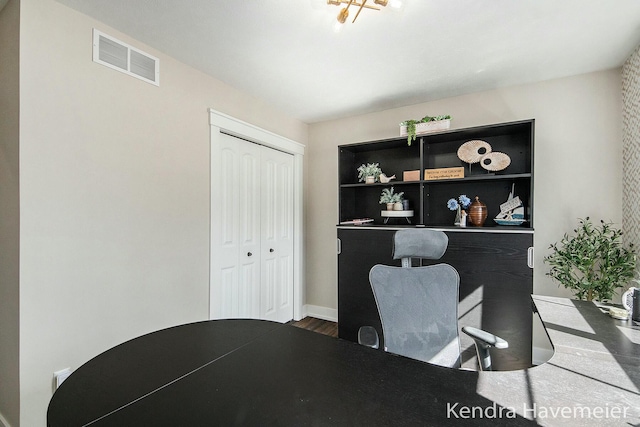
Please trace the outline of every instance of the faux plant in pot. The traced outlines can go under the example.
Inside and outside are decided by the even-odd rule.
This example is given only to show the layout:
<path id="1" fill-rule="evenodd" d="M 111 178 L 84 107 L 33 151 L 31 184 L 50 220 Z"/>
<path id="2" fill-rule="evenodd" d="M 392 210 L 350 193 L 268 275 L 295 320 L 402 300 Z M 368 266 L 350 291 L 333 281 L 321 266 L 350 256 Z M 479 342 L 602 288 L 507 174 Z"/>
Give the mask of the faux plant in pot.
<path id="1" fill-rule="evenodd" d="M 382 191 L 379 202 L 381 204 L 386 204 L 387 210 L 394 210 L 394 205 L 399 202 L 401 206 L 402 199 L 404 192 L 394 193 L 394 187 L 384 188 Z M 403 210 L 402 209 L 395 209 L 397 210 Z"/>
<path id="2" fill-rule="evenodd" d="M 614 227 L 612 223 L 606 223 L 601 220 L 598 226 L 593 225 L 588 218 L 579 220 L 579 225 L 574 231 L 572 237 L 565 233 L 561 241 L 550 245 L 551 254 L 544 257 L 544 262 L 551 266 L 550 271 L 546 274 L 567 288 L 572 290 L 578 298 L 590 301 L 594 299 L 604 302 L 610 300 L 617 289 L 625 285 L 633 278 L 636 264 L 636 250 L 632 243 L 625 247 L 621 241 L 622 231 Z"/>
<path id="3" fill-rule="evenodd" d="M 379 163 L 368 163 L 367 165 L 363 164 L 357 168 L 358 174 L 358 178 L 360 182 L 364 182 L 368 184 L 378 182 L 382 171 L 380 167 L 379 168 Z"/>
<path id="4" fill-rule="evenodd" d="M 409 146 L 411 145 L 412 141 L 415 141 L 419 125 L 423 123 L 441 122 L 441 126 L 436 125 L 434 126 L 430 126 L 432 132 L 433 131 L 448 129 L 450 125 L 451 115 L 440 115 L 438 116 L 426 116 L 419 120 L 406 120 L 400 123 L 401 129 L 401 136 L 403 136 L 402 127 L 405 126 L 406 130 L 407 141 Z"/>

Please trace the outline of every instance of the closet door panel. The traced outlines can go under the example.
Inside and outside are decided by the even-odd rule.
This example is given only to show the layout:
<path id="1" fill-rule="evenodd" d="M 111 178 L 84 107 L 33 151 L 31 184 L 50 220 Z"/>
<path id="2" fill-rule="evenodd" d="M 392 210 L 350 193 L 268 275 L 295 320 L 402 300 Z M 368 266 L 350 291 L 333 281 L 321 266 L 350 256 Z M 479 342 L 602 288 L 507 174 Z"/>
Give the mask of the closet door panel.
<path id="1" fill-rule="evenodd" d="M 215 184 L 219 189 L 219 204 L 221 223 L 212 223 L 212 227 L 219 227 L 220 244 L 221 248 L 219 284 L 212 287 L 212 301 L 214 318 L 259 317 L 260 267 L 260 222 L 259 177 L 260 149 L 257 145 L 229 136 L 224 136 L 220 152 L 221 160 L 220 182 Z M 212 188 L 212 198 L 216 194 L 216 190 Z"/>
<path id="2" fill-rule="evenodd" d="M 241 246 L 240 259 L 240 264 L 244 274 L 242 276 L 243 281 L 240 285 L 239 289 L 241 297 L 237 305 L 242 309 L 237 317 L 259 318 L 260 312 L 260 237 L 260 199 L 259 194 L 260 178 L 259 174 L 260 164 L 260 153 L 259 146 L 242 140 L 245 147 L 241 162 L 240 172 L 238 178 L 240 185 L 240 190 L 237 196 L 239 207 L 239 242 Z"/>
<path id="3" fill-rule="evenodd" d="M 262 318 L 283 322 L 293 319 L 293 186 L 293 156 L 285 153 L 263 147 L 261 153 L 262 165 L 261 184 L 262 182 L 261 201 L 262 220 L 261 224 L 262 270 Z"/>

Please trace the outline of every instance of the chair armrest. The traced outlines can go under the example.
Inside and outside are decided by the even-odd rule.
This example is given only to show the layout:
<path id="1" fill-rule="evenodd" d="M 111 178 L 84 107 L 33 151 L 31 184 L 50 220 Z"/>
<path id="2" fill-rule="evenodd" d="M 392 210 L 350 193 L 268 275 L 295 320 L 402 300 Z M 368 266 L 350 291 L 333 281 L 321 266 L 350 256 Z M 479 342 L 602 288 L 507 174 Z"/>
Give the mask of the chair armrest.
<path id="1" fill-rule="evenodd" d="M 497 336 L 488 332 L 472 327 L 466 326 L 462 328 L 463 332 L 474 339 L 475 341 L 483 344 L 490 347 L 494 347 L 498 349 L 503 349 L 508 348 L 508 342 Z"/>
<path id="2" fill-rule="evenodd" d="M 379 338 L 376 329 L 371 326 L 361 326 L 358 331 L 358 343 L 375 349 L 379 349 Z"/>
<path id="3" fill-rule="evenodd" d="M 480 368 L 483 371 L 488 371 L 492 370 L 492 364 L 489 350 L 492 346 L 498 349 L 503 349 L 508 348 L 508 342 L 495 335 L 479 329 L 467 326 L 466 326 L 461 329 L 462 331 L 474 339 Z"/>

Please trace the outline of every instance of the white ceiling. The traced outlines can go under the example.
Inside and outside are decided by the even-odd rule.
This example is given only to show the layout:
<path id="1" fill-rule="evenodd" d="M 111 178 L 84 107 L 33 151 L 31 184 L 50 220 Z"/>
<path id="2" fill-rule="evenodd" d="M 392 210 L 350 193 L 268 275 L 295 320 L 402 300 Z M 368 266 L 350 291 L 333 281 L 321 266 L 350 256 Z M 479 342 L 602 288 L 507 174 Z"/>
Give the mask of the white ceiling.
<path id="1" fill-rule="evenodd" d="M 236 88 L 263 100 L 291 116 L 310 123 L 430 101 L 472 92 L 613 68 L 621 65 L 640 43 L 640 0 L 404 0 L 406 6 L 401 12 L 364 10 L 354 25 L 348 21 L 339 34 L 332 31 L 339 8 L 318 0 L 57 0 L 129 35 Z"/>

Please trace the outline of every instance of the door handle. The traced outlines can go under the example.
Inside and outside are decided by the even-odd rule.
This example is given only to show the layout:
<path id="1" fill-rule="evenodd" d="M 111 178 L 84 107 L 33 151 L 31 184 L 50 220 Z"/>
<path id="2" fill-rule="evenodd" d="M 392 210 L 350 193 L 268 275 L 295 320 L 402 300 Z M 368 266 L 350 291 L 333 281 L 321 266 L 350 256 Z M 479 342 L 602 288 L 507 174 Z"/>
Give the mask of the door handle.
<path id="1" fill-rule="evenodd" d="M 338 237 L 337 242 L 337 254 L 339 255 L 341 254 L 342 246 L 341 241 Z"/>
<path id="2" fill-rule="evenodd" d="M 273 253 L 274 251 L 273 247 L 272 249 L 271 247 L 269 250 L 270 253 Z"/>
<path id="3" fill-rule="evenodd" d="M 247 256 L 251 257 L 253 255 L 252 252 L 248 252 L 247 255 Z"/>
<path id="4" fill-rule="evenodd" d="M 529 247 L 527 251 L 527 264 L 529 268 L 533 269 L 534 267 L 534 247 Z"/>

